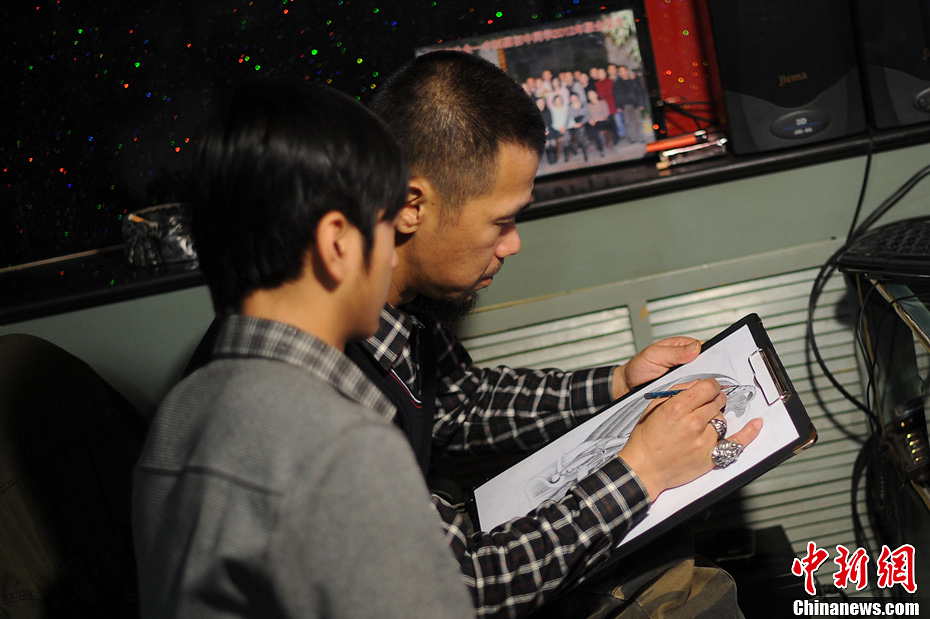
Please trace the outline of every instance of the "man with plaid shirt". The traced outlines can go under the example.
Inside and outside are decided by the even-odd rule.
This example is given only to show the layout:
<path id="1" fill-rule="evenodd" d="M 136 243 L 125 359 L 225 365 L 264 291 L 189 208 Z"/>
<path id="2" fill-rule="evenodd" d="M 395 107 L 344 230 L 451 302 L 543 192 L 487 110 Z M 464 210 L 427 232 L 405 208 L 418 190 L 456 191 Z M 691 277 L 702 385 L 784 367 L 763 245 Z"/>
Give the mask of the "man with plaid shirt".
<path id="1" fill-rule="evenodd" d="M 617 397 L 697 356 L 701 344 L 690 338 L 673 338 L 652 344 L 623 366 L 571 371 L 475 367 L 450 327 L 472 307 L 478 290 L 489 285 L 507 257 L 519 252 L 521 241 L 516 229 L 516 215 L 529 203 L 545 132 L 536 107 L 507 75 L 479 57 L 453 52 L 434 52 L 414 59 L 384 83 L 371 105 L 399 140 L 411 167 L 407 201 L 396 219 L 398 262 L 378 332 L 363 343 L 347 347 L 347 353 L 401 410 L 395 420 L 408 436 L 424 474 L 435 473 L 437 460 L 497 454 L 526 455 L 560 436 Z M 546 502 L 531 513 L 487 531 L 474 531 L 467 513 L 446 493 L 434 491 L 433 502 L 480 616 L 523 616 L 541 607 L 559 617 L 558 596 L 567 585 L 579 582 L 608 557 L 611 548 L 647 513 L 649 504 L 665 489 L 693 479 L 711 468 L 710 451 L 717 439 L 707 420 L 718 414 L 725 399 L 715 381 L 701 381 L 649 412 L 618 456 L 574 486 L 562 500 Z M 708 592 L 703 601 L 675 607 L 682 616 L 696 616 L 705 610 L 717 616 L 740 616 L 731 579 L 725 575 L 708 587 L 688 581 L 678 589 Z M 573 605 L 564 616 L 613 616 L 631 606 L 619 588 L 609 604 L 583 610 Z M 752 424 L 731 439 L 746 444 L 754 438 L 760 428 Z M 663 617 L 664 609 L 636 600 L 636 612 Z"/>

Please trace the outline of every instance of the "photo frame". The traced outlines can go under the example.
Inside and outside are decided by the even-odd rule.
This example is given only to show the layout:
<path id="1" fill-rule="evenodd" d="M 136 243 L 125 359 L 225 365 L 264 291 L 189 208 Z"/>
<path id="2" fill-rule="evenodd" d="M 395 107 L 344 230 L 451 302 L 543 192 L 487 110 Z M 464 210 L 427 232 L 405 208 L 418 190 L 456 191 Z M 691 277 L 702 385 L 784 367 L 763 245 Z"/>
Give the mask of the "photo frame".
<path id="1" fill-rule="evenodd" d="M 503 69 L 520 85 L 541 111 L 546 127 L 546 145 L 540 160 L 537 178 L 579 169 L 641 159 L 647 156 L 646 145 L 654 140 L 663 123 L 652 103 L 656 89 L 651 50 L 641 4 L 637 3 L 594 15 L 499 32 L 490 35 L 455 40 L 416 49 L 417 55 L 440 50 L 454 50 L 478 55 Z"/>

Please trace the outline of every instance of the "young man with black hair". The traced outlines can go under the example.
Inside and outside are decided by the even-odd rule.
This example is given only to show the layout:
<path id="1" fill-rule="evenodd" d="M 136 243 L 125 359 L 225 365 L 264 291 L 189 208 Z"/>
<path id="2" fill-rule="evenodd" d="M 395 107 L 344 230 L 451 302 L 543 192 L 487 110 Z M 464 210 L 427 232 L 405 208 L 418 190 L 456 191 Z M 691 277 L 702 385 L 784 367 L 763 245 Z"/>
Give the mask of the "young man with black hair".
<path id="1" fill-rule="evenodd" d="M 221 321 L 208 363 L 175 387 L 160 406 L 135 472 L 133 518 L 143 617 L 395 617 L 465 617 L 474 615 L 407 441 L 390 422 L 396 409 L 342 352 L 347 342 L 374 333 L 396 261 L 393 221 L 404 200 L 407 172 L 401 152 L 380 121 L 352 99 L 327 88 L 268 83 L 239 88 L 203 140 L 198 176 L 202 189 L 193 211 L 193 233 L 200 264 Z"/>
<path id="2" fill-rule="evenodd" d="M 529 203 L 545 133 L 540 113 L 519 86 L 495 66 L 477 57 L 454 52 L 436 52 L 413 59 L 382 86 L 372 103 L 398 140 L 411 166 L 406 200 L 395 221 L 399 260 L 377 334 L 362 343 L 353 343 L 346 351 L 401 409 L 398 417 L 425 474 L 436 473 L 436 460 L 467 456 L 524 455 L 555 439 L 634 386 L 661 376 L 671 367 L 691 360 L 699 353 L 700 343 L 690 338 L 673 338 L 650 345 L 625 365 L 573 372 L 475 367 L 449 326 L 473 306 L 478 290 L 490 285 L 506 258 L 517 253 L 521 245 L 515 217 Z M 487 532 L 473 531 L 468 516 L 437 495 L 433 499 L 479 615 L 523 616 L 551 600 L 568 585 L 583 579 L 610 554 L 610 549 L 647 513 L 651 501 L 667 488 L 692 480 L 711 468 L 710 452 L 718 438 L 708 420 L 719 415 L 725 399 L 715 381 L 700 381 L 647 413 L 619 455 L 571 489 L 565 497 Z M 719 616 L 740 616 L 731 588 L 702 605 Z M 628 606 L 629 601 L 607 595 L 609 606 L 593 609 L 570 608 L 568 617 Z M 760 431 L 757 421 L 731 439 L 746 445 Z"/>

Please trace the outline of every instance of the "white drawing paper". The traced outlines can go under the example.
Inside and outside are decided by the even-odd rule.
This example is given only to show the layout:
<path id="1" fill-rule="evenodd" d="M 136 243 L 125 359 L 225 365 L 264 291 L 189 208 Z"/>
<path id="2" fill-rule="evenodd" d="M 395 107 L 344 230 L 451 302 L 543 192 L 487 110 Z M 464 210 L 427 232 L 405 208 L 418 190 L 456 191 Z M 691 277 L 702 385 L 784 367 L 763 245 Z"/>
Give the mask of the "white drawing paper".
<path id="1" fill-rule="evenodd" d="M 628 542 L 670 517 L 685 507 L 798 439 L 798 433 L 783 402 L 767 403 L 763 393 L 769 394 L 776 388 L 768 372 L 754 372 L 749 359 L 757 348 L 748 326 L 744 326 L 702 353 L 692 362 L 675 369 L 635 395 L 621 401 L 567 433 L 476 489 L 475 497 L 479 520 L 485 531 L 509 520 L 526 515 L 545 501 L 556 501 L 564 497 L 571 486 L 602 466 L 622 448 L 649 402 L 643 398 L 644 393 L 669 389 L 679 384 L 702 378 L 716 378 L 727 394 L 726 418 L 729 436 L 737 432 L 751 419 L 762 416 L 764 425 L 759 435 L 732 465 L 724 469 L 715 469 L 687 484 L 664 491 L 650 507 L 646 518 L 630 531 L 620 543 Z"/>

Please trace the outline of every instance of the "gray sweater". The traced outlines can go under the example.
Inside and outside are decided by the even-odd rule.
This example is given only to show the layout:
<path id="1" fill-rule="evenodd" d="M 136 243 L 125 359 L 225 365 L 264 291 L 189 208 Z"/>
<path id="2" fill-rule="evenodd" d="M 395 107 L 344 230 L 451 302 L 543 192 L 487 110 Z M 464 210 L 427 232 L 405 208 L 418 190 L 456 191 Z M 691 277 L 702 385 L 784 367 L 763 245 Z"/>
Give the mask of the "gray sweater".
<path id="1" fill-rule="evenodd" d="M 351 380 L 324 381 L 325 372 L 315 372 L 268 353 L 269 358 L 216 359 L 177 386 L 164 401 L 155 419 L 135 475 L 133 513 L 143 617 L 336 617 L 473 617 L 470 602 L 405 437 L 372 410 L 353 401 Z M 341 369 L 344 355 L 329 348 L 341 358 L 322 360 Z"/>

